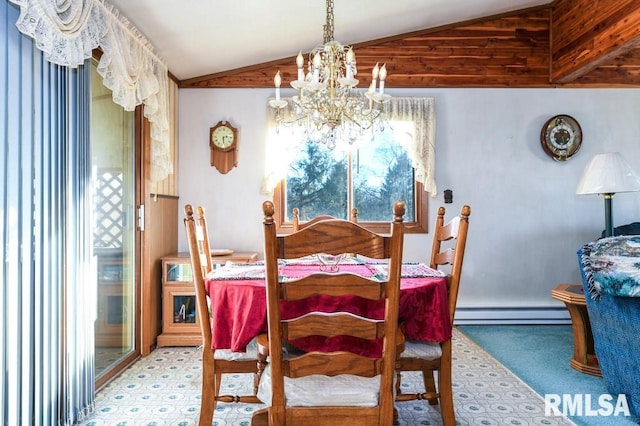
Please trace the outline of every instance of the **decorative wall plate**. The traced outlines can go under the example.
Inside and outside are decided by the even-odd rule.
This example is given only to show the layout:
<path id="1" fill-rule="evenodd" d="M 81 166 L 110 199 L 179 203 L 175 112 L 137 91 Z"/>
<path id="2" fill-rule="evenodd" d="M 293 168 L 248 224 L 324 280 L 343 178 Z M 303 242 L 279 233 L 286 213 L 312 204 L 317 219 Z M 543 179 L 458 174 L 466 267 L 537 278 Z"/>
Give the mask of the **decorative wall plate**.
<path id="1" fill-rule="evenodd" d="M 565 161 L 573 156 L 580 148 L 582 141 L 582 131 L 580 126 L 574 118 L 568 115 L 556 115 L 548 120 L 541 129 L 541 143 L 544 151 L 556 161 Z"/>

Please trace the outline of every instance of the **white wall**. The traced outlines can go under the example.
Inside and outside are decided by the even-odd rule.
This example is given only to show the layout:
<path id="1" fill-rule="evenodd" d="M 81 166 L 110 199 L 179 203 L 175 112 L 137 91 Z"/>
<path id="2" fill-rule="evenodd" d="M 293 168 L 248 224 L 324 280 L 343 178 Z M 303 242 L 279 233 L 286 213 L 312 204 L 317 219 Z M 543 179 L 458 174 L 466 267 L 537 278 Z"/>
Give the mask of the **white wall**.
<path id="1" fill-rule="evenodd" d="M 429 227 L 433 224 L 438 206 L 443 205 L 443 189 L 453 189 L 453 204 L 445 205 L 449 214 L 458 213 L 462 204 L 469 204 L 472 210 L 459 304 L 459 309 L 480 310 L 494 308 L 515 311 L 512 315 L 524 317 L 549 308 L 556 309 L 556 316 L 567 318 L 563 304 L 550 297 L 550 290 L 560 282 L 579 282 L 576 251 L 583 244 L 597 237 L 604 227 L 604 202 L 600 195 L 575 195 L 576 187 L 585 165 L 594 154 L 609 151 L 620 151 L 640 174 L 640 89 L 407 89 L 388 92 L 397 96 L 434 96 L 437 120 L 436 161 L 437 196 L 429 199 Z M 180 205 L 188 203 L 206 206 L 213 247 L 262 252 L 261 203 L 268 198 L 260 193 L 264 164 L 264 140 L 266 99 L 274 93 L 268 89 L 181 89 L 179 95 L 179 183 Z M 567 162 L 556 162 L 545 154 L 540 143 L 540 131 L 546 120 L 556 114 L 571 114 L 581 125 L 584 135 L 581 150 Z M 209 165 L 208 130 L 219 120 L 228 120 L 240 130 L 238 167 L 224 176 Z M 614 196 L 614 226 L 640 220 L 640 193 L 627 193 Z M 412 261 L 425 261 L 429 255 L 432 236 L 428 235 L 407 235 L 405 242 L 405 259 Z M 181 220 L 179 226 L 179 250 L 187 251 Z"/>

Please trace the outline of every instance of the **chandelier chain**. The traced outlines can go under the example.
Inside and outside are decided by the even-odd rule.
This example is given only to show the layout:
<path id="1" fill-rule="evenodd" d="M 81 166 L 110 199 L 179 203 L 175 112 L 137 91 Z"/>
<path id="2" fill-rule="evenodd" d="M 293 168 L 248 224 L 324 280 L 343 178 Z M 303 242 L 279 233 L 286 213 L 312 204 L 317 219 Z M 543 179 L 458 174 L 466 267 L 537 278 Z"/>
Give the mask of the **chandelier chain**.
<path id="1" fill-rule="evenodd" d="M 333 11 L 334 7 L 334 3 L 333 0 L 327 0 L 326 5 L 326 23 L 323 27 L 324 31 L 324 38 L 323 40 L 324 44 L 334 40 L 334 15 Z"/>

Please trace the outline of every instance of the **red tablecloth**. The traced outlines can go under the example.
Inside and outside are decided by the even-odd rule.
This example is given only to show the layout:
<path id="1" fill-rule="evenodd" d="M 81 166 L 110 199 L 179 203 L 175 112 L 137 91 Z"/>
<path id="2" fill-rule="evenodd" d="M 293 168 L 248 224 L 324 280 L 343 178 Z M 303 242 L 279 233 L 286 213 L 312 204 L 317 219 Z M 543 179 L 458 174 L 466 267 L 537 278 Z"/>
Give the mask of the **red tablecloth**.
<path id="1" fill-rule="evenodd" d="M 206 287 L 211 300 L 212 328 L 212 347 L 218 349 L 231 349 L 235 351 L 244 351 L 248 343 L 257 335 L 267 330 L 266 295 L 263 261 L 245 264 L 231 264 L 216 270 L 206 279 Z M 438 342 L 451 338 L 451 326 L 448 309 L 446 277 L 422 264 L 405 264 L 403 268 L 400 297 L 399 316 L 405 327 L 405 335 L 408 339 Z M 344 310 L 357 314 L 364 309 L 371 315 L 382 315 L 382 307 L 379 302 L 369 301 L 358 298 L 340 298 L 318 297 L 313 300 L 306 300 L 304 304 L 288 304 L 284 309 L 283 314 L 291 318 L 308 311 L 317 309 L 328 312 L 339 310 Z M 280 274 L 285 279 L 299 277 L 319 270 L 319 263 L 315 262 L 283 264 L 280 268 Z M 365 276 L 384 274 L 386 265 L 374 264 L 352 263 L 340 265 L 340 272 L 349 271 Z M 306 349 L 320 343 L 316 342 L 298 342 Z"/>

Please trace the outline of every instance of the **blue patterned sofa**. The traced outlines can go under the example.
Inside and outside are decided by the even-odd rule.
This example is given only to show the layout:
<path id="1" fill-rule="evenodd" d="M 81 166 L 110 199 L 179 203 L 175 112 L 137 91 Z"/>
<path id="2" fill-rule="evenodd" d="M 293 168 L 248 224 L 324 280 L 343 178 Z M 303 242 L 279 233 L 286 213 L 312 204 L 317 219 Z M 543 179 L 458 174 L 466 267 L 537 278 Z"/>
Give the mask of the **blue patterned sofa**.
<path id="1" fill-rule="evenodd" d="M 608 392 L 613 395 L 625 394 L 631 412 L 640 416 L 640 236 L 620 236 L 601 239 L 585 245 L 578 251 L 579 264 L 594 341 L 595 351 Z"/>

